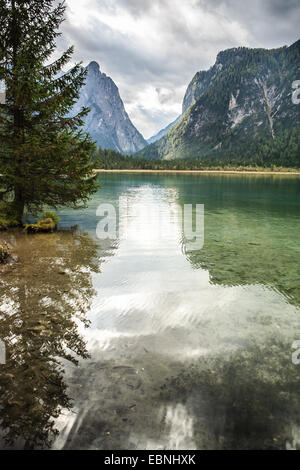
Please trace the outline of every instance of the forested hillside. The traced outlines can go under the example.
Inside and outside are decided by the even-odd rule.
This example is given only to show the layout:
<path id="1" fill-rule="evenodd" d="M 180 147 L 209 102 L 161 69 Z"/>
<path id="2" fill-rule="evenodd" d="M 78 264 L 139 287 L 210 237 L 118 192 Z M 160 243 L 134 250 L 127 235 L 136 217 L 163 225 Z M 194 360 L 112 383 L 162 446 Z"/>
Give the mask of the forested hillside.
<path id="1" fill-rule="evenodd" d="M 300 40 L 291 46 L 272 50 L 240 48 L 230 49 L 219 53 L 215 64 L 211 69 L 197 73 L 188 88 L 183 103 L 183 118 L 164 137 L 136 154 L 139 157 L 168 160 L 189 158 L 193 159 L 210 160 L 242 161 L 246 164 L 266 165 L 271 164 L 286 166 L 300 166 L 300 106 L 292 102 L 292 83 L 300 77 Z"/>

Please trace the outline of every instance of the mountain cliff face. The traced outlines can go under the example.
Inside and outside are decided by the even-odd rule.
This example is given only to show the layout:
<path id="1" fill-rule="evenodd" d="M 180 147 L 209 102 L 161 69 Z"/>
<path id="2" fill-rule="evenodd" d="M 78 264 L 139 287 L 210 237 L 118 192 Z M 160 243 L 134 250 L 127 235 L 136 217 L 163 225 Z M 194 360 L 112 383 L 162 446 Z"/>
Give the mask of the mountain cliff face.
<path id="1" fill-rule="evenodd" d="M 111 78 L 100 72 L 99 65 L 95 62 L 91 62 L 87 68 L 87 72 L 86 82 L 80 93 L 80 98 L 73 109 L 76 113 L 83 106 L 90 107 L 90 112 L 85 120 L 85 129 L 91 136 L 102 148 L 113 149 L 125 154 L 131 154 L 145 147 L 147 143 L 143 137 L 134 126 L 126 112 L 117 87 Z"/>
<path id="2" fill-rule="evenodd" d="M 241 157 L 257 163 L 268 158 L 287 163 L 300 163 L 300 106 L 292 103 L 292 82 L 299 79 L 300 67 L 300 40 L 291 46 L 272 50 L 240 48 L 230 49 L 219 53 L 215 64 L 211 69 L 197 73 L 188 87 L 183 102 L 183 118 L 163 138 L 148 147 L 138 154 L 145 157 L 163 159 L 190 158 L 200 158 L 206 160 L 216 158 L 237 159 Z"/>

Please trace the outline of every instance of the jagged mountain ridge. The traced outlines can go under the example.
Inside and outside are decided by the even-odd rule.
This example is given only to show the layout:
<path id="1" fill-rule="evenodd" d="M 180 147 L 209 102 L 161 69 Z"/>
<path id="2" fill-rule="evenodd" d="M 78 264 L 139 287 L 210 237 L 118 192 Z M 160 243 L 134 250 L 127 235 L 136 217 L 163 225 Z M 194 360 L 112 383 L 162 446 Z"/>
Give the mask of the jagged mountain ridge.
<path id="1" fill-rule="evenodd" d="M 254 152 L 265 158 L 269 150 L 266 148 L 262 156 L 263 145 L 281 154 L 292 151 L 292 158 L 296 159 L 300 143 L 296 136 L 300 121 L 300 106 L 292 103 L 292 83 L 299 76 L 300 66 L 300 40 L 291 46 L 272 50 L 240 48 L 235 48 L 220 52 L 214 65 L 207 71 L 198 72 L 189 85 L 183 101 L 183 118 L 163 138 L 141 151 L 136 155 L 151 158 L 165 159 L 188 158 L 199 158 L 206 159 L 227 157 L 236 158 L 242 153 L 246 155 Z"/>
<path id="2" fill-rule="evenodd" d="M 101 72 L 98 63 L 93 61 L 86 67 L 87 71 L 86 82 L 81 90 L 79 99 L 74 107 L 73 112 L 78 112 L 84 106 L 90 108 L 90 112 L 85 119 L 85 123 L 84 130 L 89 133 L 94 141 L 103 148 L 116 150 L 124 154 L 131 154 L 145 147 L 147 143 L 143 137 L 133 124 L 130 119 L 126 111 L 118 89 L 113 80 L 104 73 Z"/>

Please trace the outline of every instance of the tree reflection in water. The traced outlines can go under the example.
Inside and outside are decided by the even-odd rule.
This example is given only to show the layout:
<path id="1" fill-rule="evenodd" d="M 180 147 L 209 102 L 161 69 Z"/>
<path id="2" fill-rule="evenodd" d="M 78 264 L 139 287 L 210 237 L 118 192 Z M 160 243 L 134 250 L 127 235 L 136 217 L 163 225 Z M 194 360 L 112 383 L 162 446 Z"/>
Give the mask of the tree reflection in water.
<path id="1" fill-rule="evenodd" d="M 3 442 L 2 446 L 13 446 L 28 448 L 48 446 L 57 433 L 54 422 L 63 408 L 71 409 L 72 405 L 64 379 L 63 360 L 77 364 L 78 358 L 87 358 L 88 354 L 85 343 L 79 332 L 79 325 L 89 326 L 86 316 L 94 293 L 91 274 L 99 270 L 97 260 L 97 244 L 86 234 L 74 231 L 51 234 L 30 236 L 16 234 L 14 238 L 17 261 L 10 266 L 2 267 L 0 279 L 1 298 L 0 309 L 0 337 L 6 345 L 6 364 L 0 366 L 0 416 Z"/>

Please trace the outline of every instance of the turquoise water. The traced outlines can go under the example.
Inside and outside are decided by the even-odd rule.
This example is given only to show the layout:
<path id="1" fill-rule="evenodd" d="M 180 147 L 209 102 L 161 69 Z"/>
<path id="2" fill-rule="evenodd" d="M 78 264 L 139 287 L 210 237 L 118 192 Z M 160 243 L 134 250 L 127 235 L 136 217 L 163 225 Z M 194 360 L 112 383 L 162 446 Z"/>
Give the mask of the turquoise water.
<path id="1" fill-rule="evenodd" d="M 2 312 L 11 312 L 0 328 L 0 337 L 6 338 L 12 360 L 5 365 L 2 387 L 7 387 L 2 412 L 13 446 L 23 445 L 38 428 L 37 445 L 42 446 L 51 430 L 47 425 L 51 419 L 59 433 L 51 442 L 52 449 L 215 449 L 234 448 L 247 449 L 296 448 L 300 447 L 299 382 L 300 365 L 292 363 L 292 343 L 300 337 L 300 178 L 293 176 L 165 174 L 106 174 L 101 175 L 102 187 L 84 211 L 61 211 L 60 232 L 50 235 L 25 236 L 21 234 L 5 235 L 16 250 L 18 261 L 2 273 Z M 204 245 L 199 250 L 187 243 L 176 208 L 185 204 L 204 204 Z M 96 230 L 100 217 L 95 214 L 100 203 L 112 204 L 118 216 L 120 200 L 122 208 L 118 224 L 127 226 L 126 234 L 113 240 L 99 240 Z M 66 351 L 75 351 L 78 364 L 71 364 Z M 52 363 L 53 357 L 61 357 L 64 370 Z M 31 377 L 32 385 L 23 385 L 26 374 Z M 20 345 L 25 343 L 30 344 L 31 354 Z M 45 379 L 53 374 L 54 385 Z M 23 393 L 16 399 L 16 388 Z"/>

